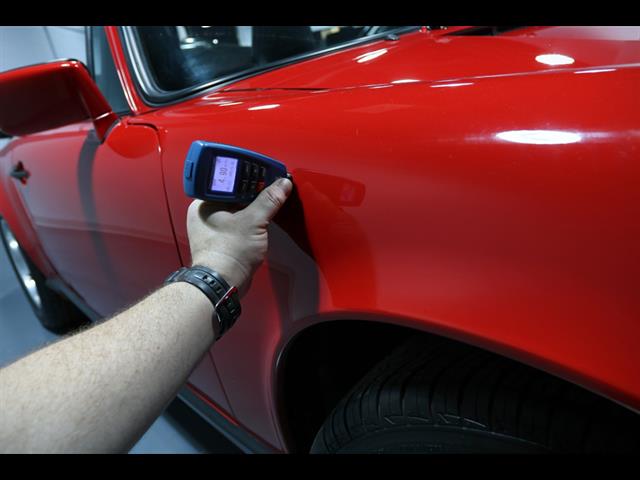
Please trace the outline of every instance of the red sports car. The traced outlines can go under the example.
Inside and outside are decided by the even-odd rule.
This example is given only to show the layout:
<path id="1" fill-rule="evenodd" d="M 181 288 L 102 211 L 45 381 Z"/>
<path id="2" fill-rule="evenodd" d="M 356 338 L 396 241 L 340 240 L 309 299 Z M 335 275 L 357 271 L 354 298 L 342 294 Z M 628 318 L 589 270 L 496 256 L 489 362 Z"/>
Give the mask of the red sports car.
<path id="1" fill-rule="evenodd" d="M 44 326 L 60 332 L 111 315 L 160 286 L 168 274 L 190 262 L 184 215 L 191 200 L 182 189 L 184 158 L 194 140 L 222 143 L 258 152 L 283 162 L 294 177 L 295 191 L 271 227 L 269 253 L 243 302 L 242 318 L 197 366 L 180 396 L 244 450 L 259 452 L 516 452 L 640 451 L 640 396 L 640 27 L 165 27 L 88 27 L 88 63 L 65 60 L 0 73 L 0 129 L 12 139 L 0 152 L 0 205 L 2 237 L 25 290 Z"/>

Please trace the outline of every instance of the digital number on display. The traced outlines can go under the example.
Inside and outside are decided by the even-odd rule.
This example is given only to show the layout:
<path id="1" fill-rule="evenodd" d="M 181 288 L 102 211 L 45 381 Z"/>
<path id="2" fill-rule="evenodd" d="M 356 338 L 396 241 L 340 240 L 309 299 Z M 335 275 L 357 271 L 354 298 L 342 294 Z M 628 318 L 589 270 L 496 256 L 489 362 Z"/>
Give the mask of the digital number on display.
<path id="1" fill-rule="evenodd" d="M 234 188 L 238 159 L 230 157 L 216 156 L 214 171 L 211 184 L 211 190 L 219 192 L 233 192 Z"/>

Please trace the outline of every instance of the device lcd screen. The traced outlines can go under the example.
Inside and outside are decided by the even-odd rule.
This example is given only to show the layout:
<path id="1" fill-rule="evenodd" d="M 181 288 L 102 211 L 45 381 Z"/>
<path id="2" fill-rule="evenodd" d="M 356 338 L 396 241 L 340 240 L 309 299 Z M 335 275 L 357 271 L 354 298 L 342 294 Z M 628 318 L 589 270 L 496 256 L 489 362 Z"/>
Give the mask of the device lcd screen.
<path id="1" fill-rule="evenodd" d="M 230 157 L 216 156 L 210 188 L 212 191 L 233 193 L 234 188 L 238 159 Z"/>

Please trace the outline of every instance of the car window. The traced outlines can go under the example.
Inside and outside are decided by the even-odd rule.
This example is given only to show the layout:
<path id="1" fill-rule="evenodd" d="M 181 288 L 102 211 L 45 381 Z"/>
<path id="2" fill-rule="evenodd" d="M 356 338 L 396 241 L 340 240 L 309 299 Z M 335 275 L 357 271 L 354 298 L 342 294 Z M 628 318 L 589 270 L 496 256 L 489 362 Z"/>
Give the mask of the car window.
<path id="1" fill-rule="evenodd" d="M 94 26 L 89 28 L 91 29 L 91 57 L 89 66 L 97 85 L 107 100 L 114 112 L 119 113 L 128 113 L 130 109 L 127 102 L 117 73 L 104 28 L 101 26 Z"/>
<path id="2" fill-rule="evenodd" d="M 139 26 L 133 28 L 141 57 L 155 89 L 166 92 L 178 91 L 194 87 L 230 75 L 252 70 L 290 58 L 322 50 L 399 28 L 388 26 Z"/>

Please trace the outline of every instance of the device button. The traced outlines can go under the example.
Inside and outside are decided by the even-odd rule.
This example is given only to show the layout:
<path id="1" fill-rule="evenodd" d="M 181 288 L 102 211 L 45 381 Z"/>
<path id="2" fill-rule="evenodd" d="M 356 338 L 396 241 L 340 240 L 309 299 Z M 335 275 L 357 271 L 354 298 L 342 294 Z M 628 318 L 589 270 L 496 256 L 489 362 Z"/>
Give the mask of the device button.
<path id="1" fill-rule="evenodd" d="M 258 192 L 262 191 L 265 187 L 265 181 L 263 180 L 259 180 L 256 184 L 256 191 Z"/>
<path id="2" fill-rule="evenodd" d="M 244 165 L 243 172 L 243 177 L 247 178 L 247 180 L 250 176 L 251 172 L 251 163 L 247 161 L 245 161 L 243 167 Z"/>
<path id="3" fill-rule="evenodd" d="M 257 182 L 255 181 L 251 181 L 249 189 L 251 193 L 256 193 Z"/>
<path id="4" fill-rule="evenodd" d="M 185 164 L 184 171 L 184 175 L 187 180 L 191 180 L 193 171 L 193 163 L 191 162 L 186 162 Z"/>
<path id="5" fill-rule="evenodd" d="M 266 176 L 266 168 L 264 167 L 260 167 L 260 178 L 264 180 Z"/>
<path id="6" fill-rule="evenodd" d="M 247 192 L 248 181 L 247 180 L 243 180 L 241 183 L 240 189 L 240 193 L 244 194 L 245 193 Z"/>
<path id="7" fill-rule="evenodd" d="M 252 167 L 252 174 L 251 179 L 253 180 L 257 180 L 259 173 L 259 167 L 257 164 L 253 164 Z"/>

